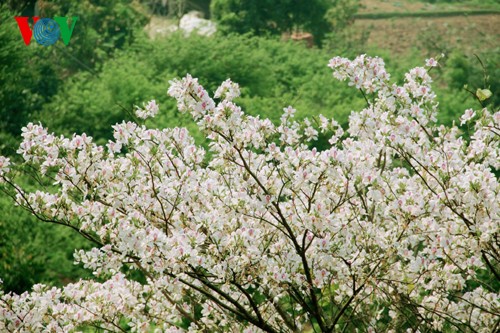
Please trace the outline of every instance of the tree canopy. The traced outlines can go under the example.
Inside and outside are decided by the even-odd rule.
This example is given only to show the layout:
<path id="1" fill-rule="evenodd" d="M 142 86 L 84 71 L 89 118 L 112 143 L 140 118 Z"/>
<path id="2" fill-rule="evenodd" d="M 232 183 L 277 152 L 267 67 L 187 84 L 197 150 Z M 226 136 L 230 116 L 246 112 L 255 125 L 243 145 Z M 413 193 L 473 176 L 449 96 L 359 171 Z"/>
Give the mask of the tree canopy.
<path id="1" fill-rule="evenodd" d="M 302 30 L 312 33 L 318 43 L 327 31 L 330 26 L 325 16 L 328 10 L 334 3 L 330 0 L 280 0 L 276 1 L 270 0 L 258 0 L 254 1 L 234 0 L 213 0 L 211 4 L 211 12 L 212 16 L 219 24 L 222 30 L 228 32 L 246 33 L 250 32 L 257 35 L 276 34 L 298 30 Z"/>

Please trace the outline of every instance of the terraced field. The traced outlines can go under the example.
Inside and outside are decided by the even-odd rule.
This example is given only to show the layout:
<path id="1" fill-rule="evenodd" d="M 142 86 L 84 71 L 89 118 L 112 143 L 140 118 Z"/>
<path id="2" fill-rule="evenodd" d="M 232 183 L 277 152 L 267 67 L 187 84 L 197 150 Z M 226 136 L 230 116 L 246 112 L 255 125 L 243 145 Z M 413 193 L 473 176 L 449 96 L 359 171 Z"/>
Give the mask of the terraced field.
<path id="1" fill-rule="evenodd" d="M 438 50 L 445 51 L 456 47 L 460 48 L 465 52 L 472 52 L 479 49 L 500 47 L 500 11 L 497 6 L 488 5 L 480 6 L 457 4 L 442 4 L 436 5 L 415 1 L 382 1 L 364 0 L 358 17 L 355 22 L 354 27 L 357 32 L 370 31 L 366 45 L 388 50 L 394 54 L 404 54 L 416 48 L 426 53 Z M 375 18 L 378 14 L 379 18 Z"/>

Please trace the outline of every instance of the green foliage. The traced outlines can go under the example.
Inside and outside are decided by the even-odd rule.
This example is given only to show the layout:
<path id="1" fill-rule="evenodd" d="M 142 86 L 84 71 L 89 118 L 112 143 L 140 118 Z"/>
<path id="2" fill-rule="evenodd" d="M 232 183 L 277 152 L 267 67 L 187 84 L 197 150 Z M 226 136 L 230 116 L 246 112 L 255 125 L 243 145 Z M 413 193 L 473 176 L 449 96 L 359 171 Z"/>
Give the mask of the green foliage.
<path id="1" fill-rule="evenodd" d="M 18 135 L 22 126 L 27 122 L 33 109 L 40 108 L 57 89 L 59 84 L 53 65 L 44 60 L 46 54 L 42 47 L 27 47 L 24 43 L 14 18 L 16 14 L 4 6 L 0 6 L 0 53 L 0 132 Z M 6 147 L 0 142 L 0 152 L 5 151 Z"/>
<path id="2" fill-rule="evenodd" d="M 80 1 L 48 0 L 39 0 L 38 5 L 41 17 L 66 16 L 64 17 L 79 16 L 69 45 L 59 48 L 50 48 L 53 52 L 52 56 L 57 59 L 62 68 L 74 71 L 96 66 L 113 54 L 114 50 L 124 48 L 134 41 L 138 34 L 140 38 L 145 37 L 141 30 L 148 21 L 146 14 L 138 4 L 131 0 L 84 0 Z"/>
<path id="3" fill-rule="evenodd" d="M 6 7 L 15 12 L 19 12 L 30 11 L 30 9 L 34 7 L 36 0 L 5 0 L 4 3 Z"/>
<path id="4" fill-rule="evenodd" d="M 75 246 L 83 245 L 79 237 L 65 229 L 51 225 L 47 226 L 20 208 L 15 206 L 10 198 L 0 191 L 0 277 L 3 281 L 3 289 L 7 291 L 23 292 L 36 283 L 62 284 L 71 280 L 75 280 L 84 275 L 85 271 L 73 265 L 72 253 Z M 34 43 L 29 46 L 25 45 L 14 18 L 19 13 L 14 13 L 4 6 L 0 6 L 0 97 L 0 154 L 13 155 L 20 138 L 21 128 L 31 119 L 33 111 L 41 108 L 57 90 L 61 81 L 58 77 L 54 65 L 46 59 L 50 51 Z"/>
<path id="5" fill-rule="evenodd" d="M 275 34 L 279 34 L 285 32 L 291 32 L 298 29 L 312 33 L 315 37 L 315 41 L 319 44 L 325 34 L 331 28 L 325 17 L 326 12 L 337 1 L 325 0 L 258 0 L 254 1 L 236 0 L 213 0 L 211 4 L 211 12 L 212 18 L 218 22 L 220 30 L 227 33 L 252 33 L 256 35 Z"/>
<path id="6" fill-rule="evenodd" d="M 487 105 L 494 109 L 500 108 L 500 95 L 496 92 L 500 91 L 500 46 L 499 48 L 495 34 L 483 34 L 479 35 L 477 29 L 469 27 L 467 33 L 473 35 L 478 35 L 477 39 L 459 47 L 456 43 L 451 43 L 452 37 L 458 32 L 452 29 L 445 34 L 437 34 L 431 25 L 422 35 L 419 42 L 421 49 L 426 50 L 425 56 L 429 57 L 444 53 L 445 57 L 440 61 L 441 65 L 432 74 L 437 86 L 436 92 L 440 100 L 440 113 L 437 118 L 448 124 L 457 119 L 457 114 L 468 108 L 478 109 Z M 481 103 L 475 98 L 476 89 L 489 89 L 493 95 Z M 421 56 L 422 52 L 417 52 L 413 57 Z"/>
<path id="7" fill-rule="evenodd" d="M 126 119 L 131 119 L 135 105 L 141 105 L 143 101 L 153 97 L 166 95 L 166 89 L 168 82 L 164 80 L 159 84 L 155 80 L 153 68 L 148 67 L 146 62 L 131 54 L 130 58 L 120 56 L 104 65 L 102 71 L 96 75 L 85 72 L 81 72 L 69 79 L 50 103 L 45 105 L 42 112 L 37 118 L 52 130 L 68 135 L 84 132 L 101 140 L 111 138 L 111 125 Z"/>
<path id="8" fill-rule="evenodd" d="M 330 23 L 332 32 L 339 32 L 343 30 L 354 22 L 354 18 L 358 11 L 360 7 L 360 0 L 333 0 L 333 4 L 328 10 L 326 14 L 326 18 Z"/>
<path id="9" fill-rule="evenodd" d="M 132 6 L 132 0 L 89 1 L 70 2 L 58 0 L 54 1 L 38 1 L 39 15 L 43 17 L 64 16 L 78 16 L 79 18 L 69 45 L 59 47 L 57 43 L 50 47 L 42 47 L 33 41 L 29 46 L 25 45 L 14 17 L 20 13 L 11 11 L 5 4 L 0 7 L 0 54 L 0 133 L 0 137 L 6 138 L 0 142 L 0 152 L 10 154 L 7 148 L 7 141 L 12 143 L 11 136 L 17 137 L 22 126 L 32 119 L 34 113 L 42 108 L 59 89 L 62 82 L 71 81 L 68 76 L 83 69 L 94 73 L 91 67 L 97 67 L 117 49 L 122 48 L 133 42 L 137 35 L 142 36 L 142 28 L 147 20 L 145 14 L 141 12 L 140 7 Z M 23 7 L 30 2 L 23 2 L 23 6 L 11 4 L 12 8 Z"/>
<path id="10" fill-rule="evenodd" d="M 161 40 L 151 41 L 145 40 L 136 42 L 130 49 L 116 53 L 115 59 L 108 61 L 97 75 L 81 73 L 68 80 L 51 102 L 45 105 L 37 118 L 54 132 L 67 134 L 84 132 L 96 138 L 102 143 L 111 138 L 110 126 L 125 119 L 132 119 L 135 106 L 154 98 L 160 105 L 161 111 L 157 118 L 148 121 L 153 125 L 162 127 L 187 126 L 200 144 L 204 138 L 185 116 L 178 113 L 174 101 L 166 95 L 169 80 L 189 73 L 200 81 L 211 93 L 228 77 L 241 85 L 242 95 L 238 101 L 245 111 L 251 114 L 269 118 L 276 123 L 281 115 L 282 109 L 290 104 L 297 109 L 298 119 L 318 115 L 333 116 L 342 124 L 346 124 L 350 110 L 361 109 L 365 103 L 361 95 L 334 80 L 326 66 L 333 50 L 308 49 L 299 44 L 282 42 L 270 39 L 244 36 L 232 36 L 208 38 L 194 35 L 188 38 L 176 34 Z M 478 108 L 479 104 L 464 90 L 460 75 L 464 69 L 454 55 L 448 62 L 432 72 L 441 105 L 438 120 L 449 125 L 468 107 Z M 373 56 L 383 56 L 395 82 L 402 82 L 407 68 L 424 65 L 422 57 L 417 53 L 395 59 L 385 51 L 359 49 Z M 498 82 L 494 83 L 497 77 L 490 76 L 491 83 L 487 87 L 480 84 L 482 72 L 479 66 L 470 65 L 464 75 L 472 82 L 480 82 L 470 87 L 496 89 Z M 467 71 L 477 71 L 477 80 Z M 348 51 L 335 53 L 348 53 L 342 55 L 351 56 Z M 493 73 L 495 68 L 489 65 Z M 494 96 L 489 101 L 499 98 Z"/>
<path id="11" fill-rule="evenodd" d="M 464 90 L 464 86 L 468 90 L 475 91 L 478 89 L 488 89 L 493 92 L 500 92 L 500 55 L 499 57 L 500 47 L 487 52 L 484 51 L 479 53 L 481 55 L 470 55 L 461 53 L 456 51 L 451 54 L 445 65 L 451 69 L 446 74 L 447 81 L 449 82 L 450 88 L 457 90 Z M 493 95 L 485 101 L 488 104 L 492 104 L 494 108 L 500 106 L 500 95 L 493 93 Z"/>
<path id="12" fill-rule="evenodd" d="M 300 44 L 283 42 L 256 37 L 234 36 L 207 38 L 194 35 L 188 38 L 176 34 L 162 40 L 138 42 L 127 51 L 117 53 L 115 59 L 108 61 L 99 75 L 79 74 L 69 81 L 54 98 L 52 102 L 46 105 L 38 118 L 53 131 L 61 133 L 85 132 L 104 141 L 111 137 L 110 126 L 130 116 L 135 106 L 149 99 L 157 99 L 161 111 L 158 117 L 152 120 L 155 126 L 188 126 L 198 141 L 203 142 L 202 137 L 187 118 L 177 112 L 174 101 L 167 96 L 168 81 L 176 77 L 181 77 L 188 73 L 197 78 L 212 93 L 225 79 L 230 78 L 241 85 L 243 95 L 237 100 L 246 112 L 279 121 L 283 108 L 290 104 L 296 108 L 298 118 L 321 114 L 334 117 L 345 124 L 351 110 L 364 106 L 363 97 L 334 79 L 326 65 L 331 55 L 323 50 L 309 49 Z"/>
<path id="13" fill-rule="evenodd" d="M 184 14 L 188 12 L 193 10 L 202 12 L 207 19 L 210 15 L 210 4 L 211 0 L 144 0 L 139 0 L 143 6 L 147 8 L 149 12 L 153 14 L 162 16 L 166 16 L 170 18 L 180 18 Z"/>
<path id="14" fill-rule="evenodd" d="M 13 205 L 13 201 L 1 191 L 0 193 L 0 209 L 2 213 L 0 217 L 0 277 L 3 281 L 2 289 L 6 291 L 13 291 L 17 293 L 21 293 L 29 289 L 36 283 L 45 283 L 51 285 L 61 285 L 91 275 L 80 266 L 73 265 L 73 249 L 77 247 L 89 248 L 87 244 L 80 235 L 66 228 L 41 222 L 21 208 Z"/>

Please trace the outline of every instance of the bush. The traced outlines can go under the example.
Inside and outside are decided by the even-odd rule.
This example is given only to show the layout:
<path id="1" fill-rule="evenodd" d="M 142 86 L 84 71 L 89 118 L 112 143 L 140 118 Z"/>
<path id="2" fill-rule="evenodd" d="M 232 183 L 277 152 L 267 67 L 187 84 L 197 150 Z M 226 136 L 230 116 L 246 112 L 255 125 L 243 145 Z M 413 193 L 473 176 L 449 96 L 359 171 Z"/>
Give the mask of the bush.
<path id="1" fill-rule="evenodd" d="M 188 72 L 204 81 L 209 91 L 215 91 L 219 83 L 227 77 L 239 82 L 242 88 L 242 96 L 239 101 L 243 108 L 276 121 L 280 120 L 278 112 L 292 102 L 297 111 L 298 118 L 321 113 L 330 116 L 334 114 L 345 125 L 350 111 L 363 105 L 364 101 L 360 94 L 345 88 L 331 77 L 324 75 L 324 64 L 329 57 L 324 51 L 306 48 L 302 45 L 246 36 L 234 36 L 209 38 L 193 35 L 187 39 L 177 34 L 161 40 L 136 42 L 128 51 L 118 52 L 114 59 L 105 64 L 98 75 L 81 73 L 72 78 L 37 117 L 52 130 L 62 133 L 84 132 L 102 140 L 111 139 L 109 127 L 122 119 L 130 119 L 135 105 L 141 105 L 141 98 L 156 99 L 162 110 L 158 119 L 153 120 L 155 126 L 163 127 L 176 126 L 187 126 L 195 132 L 195 127 L 184 117 L 175 112 L 175 104 L 164 93 L 169 80 Z M 201 134 L 194 134 L 199 143 L 203 140 Z"/>
<path id="2" fill-rule="evenodd" d="M 40 108 L 57 90 L 60 82 L 55 73 L 54 66 L 44 59 L 48 55 L 42 47 L 28 47 L 24 44 L 16 22 L 13 17 L 17 14 L 8 9 L 5 5 L 0 5 L 0 42 L 1 46 L 0 51 L 0 119 L 0 133 L 5 136 L 12 135 L 18 136 L 21 127 L 28 122 L 33 111 Z M 0 148 L 4 152 L 5 148 L 2 141 Z"/>
<path id="3" fill-rule="evenodd" d="M 141 30 L 148 21 L 147 15 L 138 2 L 130 0 L 96 0 L 70 1 L 56 0 L 46 1 L 39 0 L 37 4 L 42 17 L 64 16 L 69 17 L 75 16 L 79 17 L 77 22 L 69 45 L 59 48 L 51 48 L 53 58 L 56 58 L 61 68 L 72 73 L 82 70 L 88 70 L 100 65 L 113 54 L 115 50 L 127 47 L 137 38 L 145 38 L 145 34 Z"/>
<path id="4" fill-rule="evenodd" d="M 326 32 L 330 30 L 330 25 L 325 17 L 327 12 L 334 2 L 328 0 L 299 1 L 285 0 L 271 1 L 267 0 L 247 1 L 237 0 L 213 0 L 211 3 L 211 17 L 217 21 L 220 30 L 227 33 L 252 33 L 256 35 L 279 34 L 296 30 L 303 30 L 313 33 L 316 43 L 320 43 Z"/>
<path id="5" fill-rule="evenodd" d="M 48 224 L 38 220 L 29 213 L 21 208 L 12 205 L 12 200 L 2 192 L 0 199 L 0 210 L 2 214 L 0 218 L 0 277 L 3 282 L 4 291 L 20 293 L 30 290 L 34 284 L 43 283 L 48 285 L 61 286 L 71 282 L 75 282 L 81 278 L 90 276 L 89 272 L 74 264 L 73 252 L 75 248 L 90 248 L 90 244 L 80 237 L 75 232 L 60 226 Z M 35 188 L 24 180 L 23 187 Z"/>

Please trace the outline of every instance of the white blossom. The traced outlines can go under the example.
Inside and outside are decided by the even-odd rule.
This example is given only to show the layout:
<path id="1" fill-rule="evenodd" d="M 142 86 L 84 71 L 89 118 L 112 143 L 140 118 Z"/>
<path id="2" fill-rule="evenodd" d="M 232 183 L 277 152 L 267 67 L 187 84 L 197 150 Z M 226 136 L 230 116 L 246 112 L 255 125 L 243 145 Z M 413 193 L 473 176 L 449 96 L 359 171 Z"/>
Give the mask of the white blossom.
<path id="1" fill-rule="evenodd" d="M 314 329 L 325 332 L 343 329 L 355 322 L 360 331 L 397 332 L 408 330 L 414 332 L 449 330 L 492 332 L 498 323 L 500 293 L 494 288 L 498 274 L 498 236 L 500 221 L 500 185 L 494 171 L 500 169 L 500 112 L 466 110 L 461 123 L 475 119 L 469 141 L 461 137 L 458 127 L 437 126 L 435 117 L 438 107 L 428 71 L 420 66 L 409 71 L 402 85 L 391 84 L 382 59 L 363 55 L 353 60 L 337 57 L 329 61 L 335 77 L 370 95 L 365 109 L 351 114 L 348 128 L 342 128 L 335 119 L 319 116 L 319 122 L 293 120 L 295 109 L 287 106 L 277 126 L 267 119 L 247 115 L 233 101 L 239 94 L 238 85 L 227 80 L 216 90 L 216 103 L 192 76 L 172 81 L 168 93 L 177 100 L 179 111 L 189 113 L 210 142 L 208 152 L 197 144 L 185 128 L 151 129 L 131 121 L 113 125 L 113 138 L 103 148 L 85 134 L 68 137 L 52 135 L 40 124 L 29 124 L 21 130 L 23 139 L 17 152 L 25 159 L 20 166 L 0 156 L 0 178 L 3 188 L 13 195 L 17 203 L 43 219 L 67 225 L 95 242 L 95 249 L 75 251 L 75 260 L 94 273 L 99 280 L 84 280 L 59 288 L 38 285 L 24 294 L 0 293 L 0 331 L 23 332 L 72 332 L 86 325 L 96 325 L 110 331 L 123 324 L 132 332 L 232 331 L 245 332 L 294 332 Z M 38 171 L 40 178 L 55 182 L 53 190 L 32 190 L 15 185 L 14 174 L 25 164 Z M 310 141 L 317 141 L 319 133 L 331 133 L 330 145 L 322 150 L 309 147 Z M 153 116 L 159 109 L 153 100 L 137 113 L 139 117 Z M 124 273 L 124 266 L 142 273 L 143 284 Z"/>

